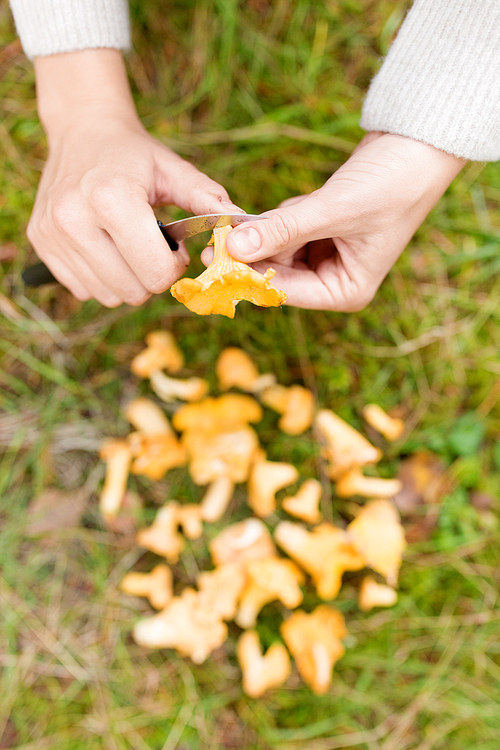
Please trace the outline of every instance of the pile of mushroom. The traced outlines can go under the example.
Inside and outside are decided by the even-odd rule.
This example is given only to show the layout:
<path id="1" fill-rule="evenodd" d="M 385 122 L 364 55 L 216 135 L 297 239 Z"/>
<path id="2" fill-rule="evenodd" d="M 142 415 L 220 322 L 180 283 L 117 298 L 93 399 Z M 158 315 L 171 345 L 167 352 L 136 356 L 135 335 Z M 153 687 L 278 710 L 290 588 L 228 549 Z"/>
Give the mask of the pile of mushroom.
<path id="1" fill-rule="evenodd" d="M 397 580 L 405 545 L 404 534 L 392 497 L 400 490 L 400 481 L 363 473 L 382 459 L 382 451 L 328 408 L 317 410 L 312 392 L 298 384 L 285 387 L 271 374 L 261 375 L 246 352 L 232 346 L 221 353 L 215 368 L 222 396 L 207 396 L 208 383 L 202 378 L 170 378 L 182 370 L 184 359 L 170 332 L 152 332 L 146 338 L 147 346 L 132 362 L 132 372 L 141 378 L 148 378 L 157 397 L 168 404 L 171 420 L 157 400 L 138 396 L 125 406 L 125 415 L 135 430 L 125 438 L 105 440 L 100 453 L 108 466 L 99 506 L 107 522 L 119 515 L 130 472 L 158 482 L 172 469 L 185 466 L 200 499 L 186 504 L 179 496 L 167 496 L 151 524 L 137 533 L 137 545 L 161 558 L 150 572 L 129 572 L 119 585 L 125 595 L 146 597 L 158 613 L 137 622 L 133 630 L 134 640 L 146 648 L 173 648 L 199 665 L 228 640 L 227 621 L 234 621 L 243 631 L 235 650 L 243 675 L 243 690 L 253 698 L 285 683 L 291 672 L 290 653 L 304 682 L 318 695 L 329 690 L 336 661 L 342 657 L 347 630 L 342 614 L 331 603 L 340 593 L 344 574 L 369 568 L 373 573 L 357 580 L 361 611 L 397 603 Z M 290 436 L 302 434 L 311 427 L 320 442 L 326 470 L 321 478 L 301 477 L 297 468 L 288 462 L 269 460 L 254 427 L 263 419 L 263 405 L 279 413 L 279 428 Z M 200 572 L 184 589 L 175 566 L 194 539 L 200 545 L 206 534 L 212 568 Z M 281 636 L 264 653 L 258 636 L 260 612 L 269 605 L 282 613 Z M 328 478 L 334 481 L 338 498 L 356 496 L 361 504 L 350 503 L 351 523 L 333 523 L 332 509 L 323 497 Z M 391 440 L 400 437 L 402 424 L 372 405 L 362 412 L 367 422 Z M 311 612 L 296 608 L 303 604 L 305 591 L 318 602 Z M 242 493 L 236 486 L 246 484 L 246 504 L 240 500 Z M 230 508 L 240 520 L 229 524 Z M 245 393 L 226 392 L 235 387 Z"/>

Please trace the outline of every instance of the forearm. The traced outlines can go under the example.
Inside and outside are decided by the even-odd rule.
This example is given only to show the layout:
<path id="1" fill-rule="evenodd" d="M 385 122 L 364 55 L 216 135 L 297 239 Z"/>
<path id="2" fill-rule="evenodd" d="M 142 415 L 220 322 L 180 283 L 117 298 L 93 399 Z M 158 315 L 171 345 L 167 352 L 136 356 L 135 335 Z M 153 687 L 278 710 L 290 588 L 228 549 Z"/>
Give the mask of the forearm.
<path id="1" fill-rule="evenodd" d="M 492 161 L 500 159 L 500 3 L 496 0 L 415 0 L 380 71 L 371 84 L 364 106 L 361 124 L 366 131 L 377 130 L 413 138 L 460 157 L 473 160 Z"/>
<path id="2" fill-rule="evenodd" d="M 49 141 L 78 126 L 82 121 L 94 121 L 97 129 L 103 116 L 113 117 L 129 124 L 140 126 L 127 78 L 124 62 L 120 51 L 113 49 L 87 49 L 80 51 L 35 58 L 35 67 L 38 107 L 40 118 L 48 137 Z"/>

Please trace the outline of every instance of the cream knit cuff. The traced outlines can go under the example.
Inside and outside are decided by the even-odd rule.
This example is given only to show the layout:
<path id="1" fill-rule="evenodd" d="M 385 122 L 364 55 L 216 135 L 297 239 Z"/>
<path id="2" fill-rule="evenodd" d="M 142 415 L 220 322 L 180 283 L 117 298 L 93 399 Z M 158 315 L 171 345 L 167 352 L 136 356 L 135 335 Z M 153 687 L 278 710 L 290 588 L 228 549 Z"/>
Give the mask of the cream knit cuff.
<path id="1" fill-rule="evenodd" d="M 29 58 L 90 48 L 108 48 L 127 49 L 130 45 L 130 27 L 127 0 L 10 0 L 11 7 L 24 51 Z"/>
<path id="2" fill-rule="evenodd" d="M 378 130 L 410 137 L 429 144 L 454 155 L 477 161 L 494 161 L 500 159 L 500 0 L 415 0 L 379 72 L 372 82 L 363 107 L 361 126 L 368 131 Z"/>

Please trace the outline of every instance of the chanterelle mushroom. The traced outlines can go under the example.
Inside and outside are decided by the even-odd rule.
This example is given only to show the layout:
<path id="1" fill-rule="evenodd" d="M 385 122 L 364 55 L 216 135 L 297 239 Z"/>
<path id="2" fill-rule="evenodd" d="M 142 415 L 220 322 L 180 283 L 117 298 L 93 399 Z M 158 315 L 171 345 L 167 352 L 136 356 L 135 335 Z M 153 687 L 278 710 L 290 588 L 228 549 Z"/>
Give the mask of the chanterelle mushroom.
<path id="1" fill-rule="evenodd" d="M 329 473 L 331 478 L 336 480 L 353 467 L 358 467 L 378 462 L 382 456 L 382 452 L 372 444 L 356 430 L 330 410 L 322 409 L 317 414 L 315 420 L 315 428 L 324 442 L 323 454 L 329 462 Z"/>
<path id="2" fill-rule="evenodd" d="M 323 488 L 320 482 L 315 479 L 309 479 L 304 482 L 295 496 L 288 496 L 283 500 L 282 507 L 286 512 L 307 522 L 313 524 L 321 521 L 322 516 L 318 506 L 323 493 Z"/>
<path id="3" fill-rule="evenodd" d="M 184 466 L 187 462 L 187 453 L 185 448 L 178 440 L 174 433 L 168 434 L 145 435 L 140 432 L 133 432 L 127 437 L 134 459 L 131 468 L 131 472 L 136 475 L 146 476 L 154 480 L 160 480 L 170 468 Z"/>
<path id="4" fill-rule="evenodd" d="M 257 631 L 248 630 L 241 635 L 236 648 L 236 652 L 243 676 L 243 690 L 250 697 L 257 698 L 269 689 L 280 686 L 287 680 L 291 670 L 290 661 L 286 648 L 281 643 L 273 643 L 264 656 L 262 652 Z"/>
<path id="5" fill-rule="evenodd" d="M 282 415 L 278 424 L 280 429 L 288 435 L 297 435 L 301 434 L 310 427 L 313 421 L 315 405 L 313 392 L 300 385 L 293 385 L 287 388 L 281 385 L 276 385 L 268 387 L 261 393 L 260 397 L 263 403 Z"/>
<path id="6" fill-rule="evenodd" d="M 385 437 L 389 442 L 397 440 L 402 434 L 404 430 L 404 423 L 402 419 L 392 417 L 385 412 L 379 405 L 373 404 L 368 404 L 362 409 L 362 414 L 367 423 Z"/>
<path id="7" fill-rule="evenodd" d="M 221 476 L 210 484 L 201 502 L 201 516 L 203 520 L 209 523 L 213 523 L 217 521 L 222 517 L 228 506 L 233 496 L 234 488 L 234 483 L 228 476 Z"/>
<path id="8" fill-rule="evenodd" d="M 154 371 L 165 369 L 170 372 L 175 373 L 179 371 L 183 365 L 183 357 L 182 353 L 177 346 L 173 336 L 170 332 L 164 331 L 155 331 L 150 333 L 146 337 L 146 341 L 147 347 L 132 360 L 131 369 L 134 374 L 142 378 L 149 377 Z"/>
<path id="9" fill-rule="evenodd" d="M 345 651 L 341 640 L 347 633 L 343 616 L 339 611 L 326 605 L 320 605 L 310 614 L 300 610 L 292 614 L 281 626 L 281 632 L 287 646 L 295 660 L 299 672 L 306 683 L 318 695 L 324 694 L 328 689 L 331 683 L 333 667 L 337 660 L 342 657 Z"/>
<path id="10" fill-rule="evenodd" d="M 355 571 L 364 567 L 365 563 L 362 557 L 354 548 L 345 531 L 328 522 L 324 522 L 309 532 L 302 525 L 285 521 L 278 524 L 274 535 L 277 542 L 287 554 L 295 560 L 311 577 L 316 587 L 318 596 L 323 599 L 334 599 L 340 591 L 342 576 L 345 571 Z"/>
<path id="11" fill-rule="evenodd" d="M 183 532 L 188 539 L 194 540 L 200 538 L 203 533 L 203 528 L 201 512 L 201 505 L 190 503 L 189 504 L 179 505 L 177 512 L 177 516 L 178 522 L 181 527 Z"/>
<path id="12" fill-rule="evenodd" d="M 174 434 L 169 422 L 165 414 L 160 407 L 149 398 L 139 397 L 129 402 L 125 408 L 125 416 L 136 429 L 144 435 L 149 436 L 161 434 L 172 435 Z"/>
<path id="13" fill-rule="evenodd" d="M 286 294 L 274 288 L 270 281 L 275 275 L 274 269 L 268 269 L 264 276 L 258 273 L 245 264 L 234 260 L 226 250 L 226 239 L 232 226 L 214 228 L 214 255 L 211 265 L 196 279 L 184 278 L 176 282 L 171 288 L 172 295 L 189 309 L 200 315 L 219 314 L 234 318 L 236 304 L 241 300 L 246 300 L 263 307 L 274 307 L 282 305 L 286 300 Z"/>
<path id="14" fill-rule="evenodd" d="M 185 401 L 198 401 L 204 398 L 208 391 L 208 381 L 197 377 L 193 377 L 188 379 L 181 379 L 171 378 L 160 371 L 156 371 L 150 374 L 150 382 L 153 390 L 159 398 L 168 403 L 177 399 Z"/>
<path id="15" fill-rule="evenodd" d="M 401 564 L 403 551 L 406 545 L 404 531 L 400 523 L 398 513 L 394 506 L 389 500 L 381 499 L 372 501 L 363 507 L 360 513 L 347 527 L 347 533 L 353 545 L 368 566 L 385 577 L 390 586 L 396 586 L 399 568 Z"/>
<path id="16" fill-rule="evenodd" d="M 164 564 L 159 564 L 149 573 L 130 572 L 121 580 L 120 587 L 124 593 L 136 596 L 144 596 L 148 598 L 152 606 L 157 609 L 164 609 L 169 603 L 173 597 L 172 576 L 171 568 Z"/>
<path id="17" fill-rule="evenodd" d="M 179 521 L 178 512 L 180 507 L 177 502 L 169 502 L 159 510 L 153 523 L 150 527 L 140 530 L 137 535 L 137 544 L 141 547 L 151 550 L 157 554 L 165 557 L 169 562 L 173 563 L 177 562 L 180 554 L 184 548 L 185 544 L 183 537 L 179 534 L 178 529 Z"/>
<path id="18" fill-rule="evenodd" d="M 260 375 L 254 363 L 246 352 L 236 347 L 228 347 L 222 351 L 217 360 L 216 367 L 217 376 L 221 390 L 228 390 L 233 387 L 252 393 L 258 393 L 277 382 L 274 374 L 268 374 Z"/>
<path id="19" fill-rule="evenodd" d="M 189 459 L 189 472 L 195 484 L 204 485 L 213 482 L 221 477 L 226 477 L 235 483 L 243 482 L 248 478 L 254 458 L 259 449 L 258 436 L 250 426 L 243 426 L 238 429 L 216 432 L 190 431 L 183 434 L 182 445 L 186 448 Z"/>
<path id="20" fill-rule="evenodd" d="M 248 580 L 241 594 L 238 612 L 234 621 L 243 629 L 254 627 L 259 613 L 266 604 L 276 599 L 292 610 L 302 602 L 303 596 L 300 586 L 304 581 L 304 576 L 301 570 L 290 560 L 274 557 L 253 560 L 246 563 L 245 568 L 248 576 Z"/>
<path id="21" fill-rule="evenodd" d="M 215 565 L 220 565 L 230 562 L 246 564 L 247 561 L 277 555 L 276 548 L 266 527 L 259 519 L 249 518 L 241 522 L 228 526 L 209 543 L 210 554 Z"/>
<path id="22" fill-rule="evenodd" d="M 192 589 L 186 588 L 179 597 L 175 597 L 163 611 L 154 616 L 138 622 L 135 626 L 133 632 L 134 638 L 139 645 L 155 648 L 175 648 L 181 656 L 191 658 L 194 663 L 202 664 L 211 652 L 223 644 L 227 637 L 227 627 L 220 617 L 218 613 L 212 610 L 201 601 L 198 593 Z"/>
<path id="23" fill-rule="evenodd" d="M 186 404 L 180 407 L 175 414 L 172 421 L 175 428 L 181 432 L 186 431 L 227 431 L 251 423 L 260 422 L 263 416 L 262 409 L 256 400 L 250 396 L 241 394 L 226 394 L 217 398 L 209 397 L 198 403 Z"/>
<path id="24" fill-rule="evenodd" d="M 273 513 L 276 508 L 275 496 L 277 491 L 295 482 L 299 477 L 299 473 L 295 466 L 287 463 L 267 461 L 262 451 L 260 456 L 255 460 L 250 473 L 248 487 L 248 503 L 257 516 L 265 517 Z"/>
<path id="25" fill-rule="evenodd" d="M 223 620 L 232 620 L 236 613 L 238 601 L 246 581 L 246 573 L 240 564 L 233 562 L 229 562 L 217 567 L 212 571 L 202 572 L 197 579 L 200 600 L 206 606 L 218 614 Z"/>
<path id="26" fill-rule="evenodd" d="M 108 439 L 103 442 L 99 454 L 101 459 L 105 460 L 106 464 L 106 473 L 104 485 L 100 496 L 99 507 L 102 514 L 105 518 L 110 519 L 115 518 L 120 508 L 122 502 L 125 495 L 132 454 L 131 448 L 126 441 L 117 439 Z"/>
<path id="27" fill-rule="evenodd" d="M 358 602 L 359 606 L 362 611 L 368 611 L 375 607 L 390 607 L 397 603 L 397 593 L 392 587 L 379 583 L 371 576 L 366 576 L 363 580 L 360 588 Z"/>
<path id="28" fill-rule="evenodd" d="M 395 496 L 402 488 L 402 482 L 398 479 L 387 479 L 376 477 L 370 477 L 363 475 L 360 469 L 356 468 L 352 468 L 339 479 L 335 486 L 336 492 L 339 497 L 350 497 L 357 495 L 367 497 L 373 497 L 386 498 Z"/>

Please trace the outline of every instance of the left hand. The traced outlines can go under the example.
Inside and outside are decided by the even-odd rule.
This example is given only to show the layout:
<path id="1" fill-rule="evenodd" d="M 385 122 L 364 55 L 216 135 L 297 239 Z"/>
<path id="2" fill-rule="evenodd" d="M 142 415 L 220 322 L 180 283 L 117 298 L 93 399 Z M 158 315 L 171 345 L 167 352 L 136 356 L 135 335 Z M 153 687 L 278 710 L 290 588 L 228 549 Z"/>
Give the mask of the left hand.
<path id="1" fill-rule="evenodd" d="M 464 160 L 424 143 L 402 136 L 379 133 L 369 133 L 342 167 L 319 189 L 308 195 L 289 199 L 276 209 L 265 213 L 269 220 L 246 223 L 234 229 L 228 236 L 227 249 L 234 258 L 250 264 L 263 273 L 270 265 L 278 272 L 272 283 L 288 295 L 287 304 L 303 308 L 350 312 L 362 309 L 371 301 L 383 280 L 423 220 L 464 165 Z"/>

